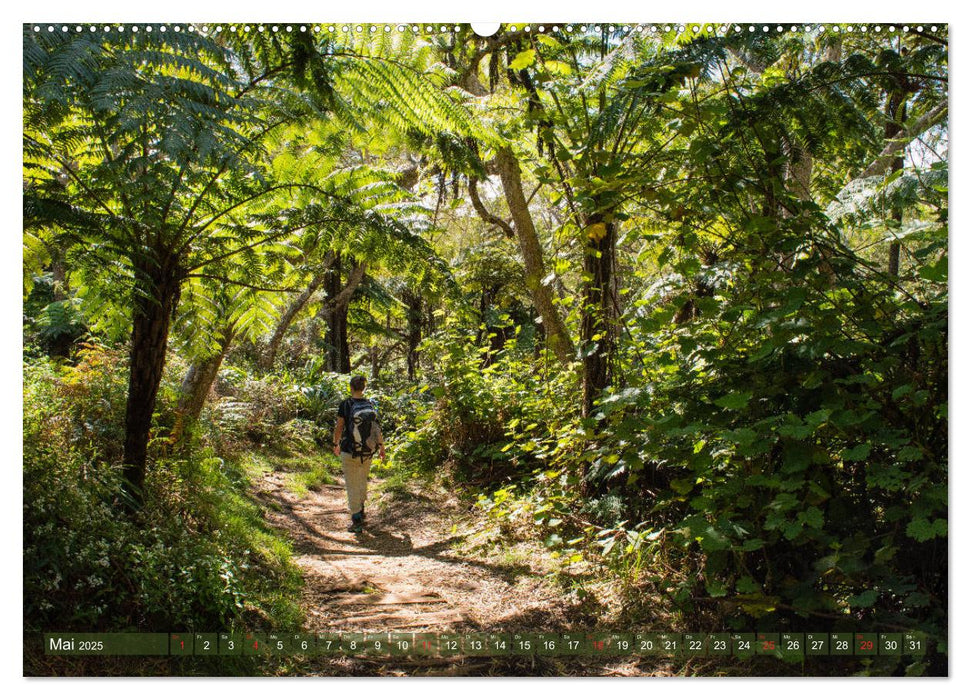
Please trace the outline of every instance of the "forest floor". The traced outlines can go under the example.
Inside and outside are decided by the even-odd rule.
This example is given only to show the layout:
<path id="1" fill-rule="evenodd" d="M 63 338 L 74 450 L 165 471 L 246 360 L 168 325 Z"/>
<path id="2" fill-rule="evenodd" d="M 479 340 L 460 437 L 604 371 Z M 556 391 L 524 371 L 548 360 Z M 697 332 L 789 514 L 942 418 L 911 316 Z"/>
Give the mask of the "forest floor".
<path id="1" fill-rule="evenodd" d="M 365 530 L 359 534 L 346 532 L 349 521 L 343 482 L 316 484 L 308 490 L 294 489 L 292 475 L 276 470 L 265 473 L 257 489 L 271 525 L 286 532 L 293 544 L 295 560 L 305 574 L 304 604 L 309 632 L 559 632 L 599 629 L 618 611 L 589 588 L 599 579 L 593 571 L 567 570 L 542 547 L 521 543 L 504 546 L 489 534 L 489 524 L 440 484 L 431 481 L 371 478 Z M 567 657 L 502 657 L 421 658 L 395 657 L 322 657 L 293 669 L 293 673 L 329 675 L 666 675 L 685 672 L 662 659 L 599 659 Z"/>

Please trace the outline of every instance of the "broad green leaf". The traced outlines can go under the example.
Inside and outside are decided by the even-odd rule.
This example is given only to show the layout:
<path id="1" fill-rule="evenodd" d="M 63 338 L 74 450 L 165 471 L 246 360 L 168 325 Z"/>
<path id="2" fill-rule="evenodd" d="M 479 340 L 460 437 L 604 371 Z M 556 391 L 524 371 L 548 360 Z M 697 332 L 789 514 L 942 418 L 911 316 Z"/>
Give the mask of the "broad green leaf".
<path id="1" fill-rule="evenodd" d="M 879 596 L 877 592 L 873 590 L 868 590 L 850 597 L 847 601 L 852 608 L 868 608 L 873 606 L 876 602 Z"/>
<path id="2" fill-rule="evenodd" d="M 734 410 L 740 409 L 746 406 L 752 397 L 752 392 L 732 392 L 716 399 L 712 402 L 723 408 Z"/>
<path id="3" fill-rule="evenodd" d="M 860 461 L 865 459 L 870 455 L 871 447 L 868 443 L 863 443 L 851 448 L 847 448 L 843 450 L 841 455 L 843 460 L 848 461 Z"/>
<path id="4" fill-rule="evenodd" d="M 533 65 L 536 59 L 536 53 L 535 49 L 527 49 L 517 54 L 513 61 L 509 65 L 510 70 L 518 71 Z"/>

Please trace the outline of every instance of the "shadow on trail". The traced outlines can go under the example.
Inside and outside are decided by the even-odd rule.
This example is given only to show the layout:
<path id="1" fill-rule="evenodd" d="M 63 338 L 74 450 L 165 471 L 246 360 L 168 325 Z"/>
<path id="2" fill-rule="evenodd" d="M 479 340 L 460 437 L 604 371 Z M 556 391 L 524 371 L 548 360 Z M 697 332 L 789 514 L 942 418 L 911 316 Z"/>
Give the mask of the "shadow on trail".
<path id="1" fill-rule="evenodd" d="M 396 558 L 416 556 L 428 558 L 445 564 L 469 566 L 498 576 L 513 584 L 517 579 L 534 573 L 529 565 L 487 563 L 449 553 L 450 548 L 463 540 L 463 536 L 453 536 L 416 547 L 407 532 L 394 531 L 382 526 L 383 517 L 376 522 L 366 522 L 365 531 L 354 536 L 350 543 L 344 531 L 346 516 L 346 508 L 306 508 L 307 513 L 298 512 L 299 503 L 288 499 L 285 492 L 281 490 L 263 493 L 264 498 L 278 505 L 277 514 L 290 523 L 289 531 L 294 540 L 294 551 L 298 554 L 321 557 L 345 557 L 356 556 Z M 415 493 L 409 506 L 421 501 L 433 507 L 435 500 Z"/>

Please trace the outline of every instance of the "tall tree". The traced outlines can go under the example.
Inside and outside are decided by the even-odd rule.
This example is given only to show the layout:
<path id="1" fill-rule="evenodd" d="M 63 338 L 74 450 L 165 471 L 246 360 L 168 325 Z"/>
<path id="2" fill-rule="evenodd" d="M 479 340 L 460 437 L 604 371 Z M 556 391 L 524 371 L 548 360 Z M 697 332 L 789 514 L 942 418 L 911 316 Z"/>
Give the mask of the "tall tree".
<path id="1" fill-rule="evenodd" d="M 524 264 L 526 286 L 531 292 L 534 304 L 540 313 L 546 333 L 547 342 L 562 364 L 571 361 L 574 355 L 573 344 L 559 309 L 555 304 L 552 288 L 544 259 L 544 254 L 523 188 L 520 166 L 512 150 L 507 147 L 499 147 L 495 156 L 504 194 L 512 217 Z"/>
<path id="2" fill-rule="evenodd" d="M 238 261 L 237 275 L 258 260 L 258 248 L 292 234 L 293 230 L 254 225 L 246 218 L 256 207 L 265 211 L 283 206 L 286 193 L 314 186 L 313 182 L 274 180 L 267 166 L 266 142 L 280 126 L 318 117 L 329 107 L 346 116 L 355 102 L 365 110 L 377 105 L 418 129 L 444 129 L 465 126 L 462 109 L 412 70 L 335 50 L 325 41 L 305 33 L 280 36 L 254 35 L 217 40 L 200 31 L 41 34 L 24 27 L 24 91 L 25 221 L 37 227 L 73 209 L 72 234 L 77 245 L 89 245 L 88 264 L 115 267 L 119 258 L 130 278 L 131 304 L 130 370 L 123 465 L 129 509 L 136 510 L 141 506 L 151 425 L 173 317 L 186 276 Z M 344 98 L 337 100 L 339 76 L 348 76 Z"/>

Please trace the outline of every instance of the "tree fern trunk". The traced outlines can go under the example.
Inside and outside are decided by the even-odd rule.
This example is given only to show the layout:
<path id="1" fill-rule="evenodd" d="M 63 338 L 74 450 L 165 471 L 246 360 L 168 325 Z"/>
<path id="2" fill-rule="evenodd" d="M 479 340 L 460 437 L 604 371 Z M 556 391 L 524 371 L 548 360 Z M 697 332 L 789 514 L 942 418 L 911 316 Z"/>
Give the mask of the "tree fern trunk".
<path id="1" fill-rule="evenodd" d="M 52 245 L 49 249 L 51 253 L 52 297 L 54 302 L 61 302 L 69 299 L 68 272 L 62 248 Z M 77 334 L 72 327 L 66 327 L 49 339 L 47 344 L 49 357 L 53 359 L 69 357 L 71 349 L 77 339 Z"/>
<path id="2" fill-rule="evenodd" d="M 326 324 L 325 339 L 326 348 L 324 354 L 325 368 L 329 371 L 346 373 L 350 371 L 350 361 L 347 337 L 347 312 L 350 300 L 363 279 L 366 271 L 366 266 L 362 263 L 354 266 L 348 276 L 346 283 L 341 288 L 340 265 L 340 256 L 335 256 L 333 265 L 327 273 L 324 283 L 326 297 L 309 325 L 308 332 L 311 344 L 317 343 L 318 331 L 321 323 Z"/>
<path id="3" fill-rule="evenodd" d="M 329 346 L 330 366 L 332 371 L 346 374 L 351 371 L 347 326 L 348 308 L 346 304 L 335 307 L 329 316 L 327 340 Z"/>
<path id="4" fill-rule="evenodd" d="M 380 355 L 378 347 L 376 344 L 372 344 L 369 349 L 369 357 L 371 365 L 371 375 L 372 381 L 379 380 L 381 367 L 380 360 Z"/>
<path id="5" fill-rule="evenodd" d="M 407 372 L 409 381 L 414 381 L 417 375 L 418 364 L 419 360 L 418 347 L 422 338 L 423 305 L 421 296 L 408 290 L 404 296 L 407 307 L 407 350 L 406 354 L 407 364 Z"/>
<path id="6" fill-rule="evenodd" d="M 584 250 L 584 279 L 581 330 L 581 346 L 583 350 L 583 415 L 588 418 L 593 412 L 594 401 L 611 382 L 612 365 L 616 340 L 616 317 L 613 293 L 614 289 L 613 266 L 616 231 L 614 223 L 603 223 L 598 216 L 587 220 L 587 237 Z"/>
<path id="7" fill-rule="evenodd" d="M 327 370 L 346 374 L 351 371 L 347 323 L 349 302 L 354 292 L 363 279 L 365 268 L 363 264 L 354 265 L 344 286 L 341 285 L 342 260 L 338 254 L 326 281 L 327 299 L 317 315 L 325 319 L 327 326 L 325 341 L 327 345 Z"/>
<path id="8" fill-rule="evenodd" d="M 342 316 L 338 307 L 329 305 L 325 303 L 317 313 L 317 318 L 323 320 L 325 324 L 324 340 L 325 344 L 325 366 L 328 371 L 335 372 L 341 372 L 340 350 L 341 322 Z M 324 287 L 326 295 L 328 301 L 336 298 L 341 288 L 341 278 L 342 260 L 339 254 L 334 259 L 332 264 L 325 277 Z"/>
<path id="9" fill-rule="evenodd" d="M 129 365 L 130 373 L 126 411 L 123 474 L 127 496 L 125 507 L 131 512 L 139 509 L 143 503 L 148 444 L 155 405 L 164 366 L 171 317 L 177 305 L 181 281 L 171 268 L 148 261 L 136 262 L 136 285 L 133 303 L 132 334 Z"/>

